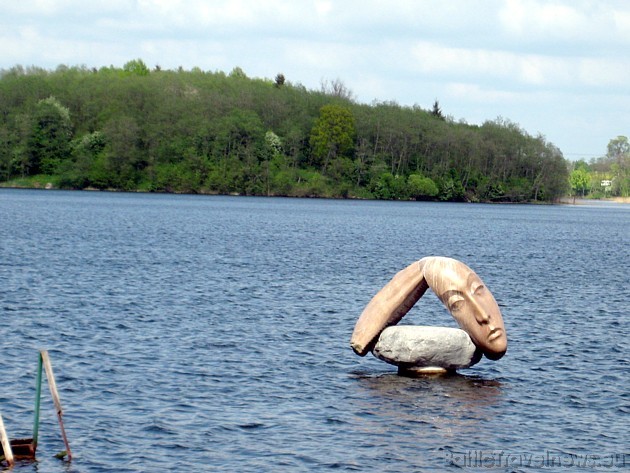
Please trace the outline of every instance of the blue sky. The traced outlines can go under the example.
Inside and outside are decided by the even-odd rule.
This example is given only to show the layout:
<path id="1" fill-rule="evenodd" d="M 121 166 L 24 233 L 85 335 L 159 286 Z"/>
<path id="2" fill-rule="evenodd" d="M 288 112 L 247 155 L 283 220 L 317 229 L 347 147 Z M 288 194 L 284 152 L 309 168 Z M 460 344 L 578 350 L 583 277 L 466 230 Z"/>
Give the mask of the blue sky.
<path id="1" fill-rule="evenodd" d="M 274 78 L 281 71 L 288 81 L 318 90 L 323 81 L 341 80 L 360 102 L 389 101 L 429 108 L 437 98 L 445 114 L 474 125 L 502 117 L 517 123 L 531 135 L 542 134 L 571 160 L 604 156 L 609 140 L 619 135 L 630 136 L 630 1 L 619 0 L 186 0 L 0 0 L 0 68 L 6 69 L 18 64 L 53 69 L 60 65 L 121 66 L 130 59 L 142 58 L 149 67 L 176 68 L 230 71 L 238 65 L 250 77 Z"/>

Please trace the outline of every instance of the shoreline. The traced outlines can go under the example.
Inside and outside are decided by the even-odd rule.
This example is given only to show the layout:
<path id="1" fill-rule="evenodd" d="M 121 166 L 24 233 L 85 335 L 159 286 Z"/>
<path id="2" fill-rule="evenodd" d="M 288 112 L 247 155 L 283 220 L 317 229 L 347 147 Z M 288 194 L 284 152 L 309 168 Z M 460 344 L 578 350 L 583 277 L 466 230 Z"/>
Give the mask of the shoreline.
<path id="1" fill-rule="evenodd" d="M 565 205 L 579 205 L 602 204 L 630 204 L 630 197 L 613 197 L 601 199 L 597 199 L 579 198 L 574 199 L 571 197 L 564 197 L 560 199 L 559 203 Z"/>
<path id="2" fill-rule="evenodd" d="M 214 196 L 218 195 L 233 196 L 265 197 L 282 198 L 295 198 L 345 200 L 359 200 L 390 201 L 405 202 L 406 200 L 369 199 L 357 197 L 336 197 L 309 195 L 296 196 L 272 195 L 247 195 L 235 193 L 224 194 L 212 192 L 174 192 L 137 190 L 100 189 L 89 187 L 82 189 L 61 189 L 56 187 L 49 183 L 44 186 L 32 186 L 10 185 L 6 182 L 0 182 L 0 189 L 5 189 L 53 191 L 127 193 L 189 195 L 203 195 Z M 630 197 L 614 197 L 602 199 L 595 199 L 566 197 L 562 197 L 557 202 L 531 201 L 514 202 L 492 201 L 483 201 L 475 202 L 465 201 L 457 203 L 471 203 L 505 205 L 505 204 L 520 205 L 592 205 L 618 204 L 625 205 L 630 204 Z M 408 202 L 425 202 L 425 200 L 408 200 Z M 438 200 L 426 200 L 426 202 L 447 202 Z"/>

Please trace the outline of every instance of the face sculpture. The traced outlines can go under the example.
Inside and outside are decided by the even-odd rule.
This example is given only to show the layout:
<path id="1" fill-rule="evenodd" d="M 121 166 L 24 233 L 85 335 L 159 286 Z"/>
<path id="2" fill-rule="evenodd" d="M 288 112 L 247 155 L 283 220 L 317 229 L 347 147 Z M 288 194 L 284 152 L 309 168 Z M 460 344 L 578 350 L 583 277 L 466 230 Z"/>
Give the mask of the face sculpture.
<path id="1" fill-rule="evenodd" d="M 463 330 L 467 332 L 473 341 L 483 352 L 487 358 L 495 360 L 501 358 L 507 350 L 507 338 L 503 321 L 499 308 L 492 294 L 485 286 L 477 274 L 463 263 L 453 259 L 441 257 L 428 258 L 423 268 L 424 276 L 429 286 L 443 303 Z"/>
<path id="2" fill-rule="evenodd" d="M 351 340 L 351 346 L 355 352 L 361 356 L 365 355 L 376 342 L 380 334 L 386 327 L 397 323 L 423 295 L 430 286 L 456 320 L 462 330 L 466 331 L 474 343 L 488 359 L 497 360 L 503 356 L 507 349 L 507 337 L 499 308 L 493 296 L 480 279 L 468 266 L 454 259 L 443 257 L 426 257 L 414 263 L 400 272 L 374 296 L 357 321 Z"/>

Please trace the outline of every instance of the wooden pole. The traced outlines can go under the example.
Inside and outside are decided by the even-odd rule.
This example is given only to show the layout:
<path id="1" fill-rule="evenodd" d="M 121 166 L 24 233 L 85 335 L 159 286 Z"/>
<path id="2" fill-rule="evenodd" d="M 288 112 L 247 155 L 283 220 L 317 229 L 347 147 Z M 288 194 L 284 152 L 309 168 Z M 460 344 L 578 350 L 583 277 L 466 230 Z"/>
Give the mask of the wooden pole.
<path id="1" fill-rule="evenodd" d="M 3 421 L 0 414 L 0 440 L 4 451 L 4 455 L 5 459 L 9 466 L 12 466 L 14 463 L 14 459 L 12 451 L 9 440 L 7 436 Z"/>
<path id="2" fill-rule="evenodd" d="M 38 357 L 38 366 L 36 382 L 35 412 L 34 413 L 33 438 L 33 450 L 35 451 L 37 447 L 38 441 L 38 437 L 40 418 L 41 389 L 42 379 L 42 367 L 43 361 L 41 351 Z"/>
<path id="3" fill-rule="evenodd" d="M 62 418 L 63 413 L 58 393 L 50 359 L 46 350 L 41 350 L 41 355 L 51 393 L 58 417 L 63 440 L 65 445 L 69 462 L 72 458 L 72 455 L 65 431 L 65 430 Z"/>

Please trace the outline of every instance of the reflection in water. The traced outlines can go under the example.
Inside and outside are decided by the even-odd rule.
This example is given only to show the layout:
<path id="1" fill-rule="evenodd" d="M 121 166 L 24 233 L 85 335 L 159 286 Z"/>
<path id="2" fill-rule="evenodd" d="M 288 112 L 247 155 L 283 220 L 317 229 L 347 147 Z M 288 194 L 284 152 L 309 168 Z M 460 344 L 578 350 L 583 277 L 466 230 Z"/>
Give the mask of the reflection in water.
<path id="1" fill-rule="evenodd" d="M 422 437 L 422 441 L 426 443 L 427 432 L 439 431 L 441 437 L 450 438 L 452 433 L 458 437 L 478 434 L 479 423 L 492 420 L 494 407 L 501 399 L 503 392 L 502 384 L 496 380 L 458 374 L 451 374 L 418 378 L 410 378 L 388 373 L 375 376 L 356 374 L 357 386 L 360 391 L 357 396 L 361 404 L 357 410 L 362 418 L 361 426 L 367 430 L 381 430 L 376 424 L 384 423 L 389 429 L 393 426 L 402 428 L 410 435 Z"/>

